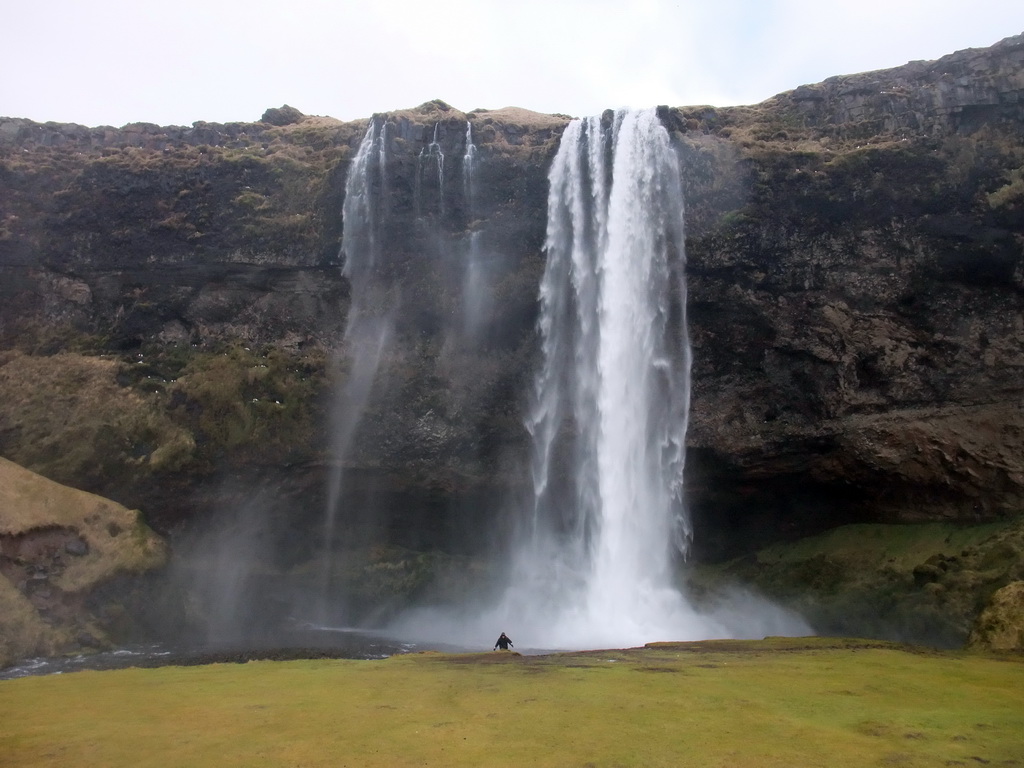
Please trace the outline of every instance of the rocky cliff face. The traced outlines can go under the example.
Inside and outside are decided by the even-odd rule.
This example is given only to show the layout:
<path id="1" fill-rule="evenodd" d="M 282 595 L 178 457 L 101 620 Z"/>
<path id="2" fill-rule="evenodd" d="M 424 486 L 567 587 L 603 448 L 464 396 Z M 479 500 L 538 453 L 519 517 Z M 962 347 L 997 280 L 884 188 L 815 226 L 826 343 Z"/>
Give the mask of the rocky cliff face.
<path id="1" fill-rule="evenodd" d="M 691 324 L 695 354 L 689 485 L 700 557 L 714 558 L 852 521 L 993 519 L 1019 513 L 1024 497 L 1024 419 L 1020 408 L 1024 359 L 1024 39 L 1016 37 L 987 49 L 801 87 L 754 107 L 661 109 L 683 160 L 687 210 Z M 347 376 L 341 344 L 350 288 L 341 273 L 342 207 L 347 169 L 367 125 L 287 113 L 253 124 L 97 129 L 0 119 L 0 335 L 6 351 L 0 367 L 0 453 L 55 477 L 143 508 L 166 531 L 244 496 L 225 479 L 276 489 L 273 508 L 285 566 L 310 557 L 312 542 L 296 543 L 294 533 L 317 527 L 329 457 L 325 395 Z M 377 193 L 388 220 L 381 235 L 399 305 L 397 335 L 346 467 L 352 509 L 375 509 L 387 542 L 416 549 L 461 543 L 470 550 L 482 546 L 505 515 L 496 498 L 511 498 L 528 483 L 521 413 L 534 362 L 537 283 L 542 265 L 548 166 L 567 118 L 511 110 L 465 114 L 437 101 L 376 119 L 389 123 L 387 177 Z M 472 237 L 487 255 L 482 309 L 467 332 L 465 254 Z M 120 418 L 98 417 L 67 378 L 71 372 L 124 405 Z M 470 206 L 462 172 L 469 125 L 481 160 Z M 107 368 L 79 364 L 103 356 Z"/>
<path id="2" fill-rule="evenodd" d="M 986 519 L 1019 513 L 1022 499 L 1021 402 L 1024 187 L 1022 183 L 1022 40 L 1018 36 L 984 51 L 965 51 L 939 60 L 802 87 L 751 109 L 674 112 L 677 137 L 689 163 L 691 305 L 696 349 L 692 470 L 698 500 L 705 489 L 717 502 L 697 505 L 701 515 L 723 517 L 755 538 L 840 520 Z"/>
<path id="3" fill-rule="evenodd" d="M 351 297 L 341 269 L 342 207 L 348 166 L 368 124 L 293 117 L 296 122 L 178 128 L 127 126 L 119 131 L 4 120 L 0 126 L 4 196 L 0 239 L 5 357 L 0 362 L 0 390 L 5 396 L 0 432 L 4 455 L 57 479 L 144 508 L 153 524 L 166 531 L 246 501 L 231 489 L 266 484 L 288 522 L 279 532 L 320 530 L 326 474 L 330 472 L 329 396 L 348 376 L 343 327 Z M 567 119 L 512 109 L 464 114 L 439 101 L 374 119 L 387 123 L 387 180 L 378 193 L 389 289 L 400 294 L 396 334 L 346 470 L 352 509 L 354 527 L 378 518 L 398 542 L 415 548 L 483 536 L 481 502 L 522 481 L 520 400 L 531 369 L 536 294 L 545 224 L 546 169 Z M 470 237 L 480 258 L 476 307 L 468 308 L 465 258 Z M 463 171 L 469 127 L 479 156 L 470 206 Z M 307 557 L 308 542 L 289 553 L 288 558 Z"/>
<path id="4" fill-rule="evenodd" d="M 898 68 L 854 75 L 832 77 L 818 85 L 804 85 L 778 97 L 778 101 L 800 116 L 805 126 L 853 139 L 864 139 L 884 134 L 902 134 L 939 136 L 953 133 L 970 134 L 985 125 L 1020 121 L 1024 88 L 1024 51 L 1019 37 L 1009 38 L 987 49 L 971 49 L 948 55 L 934 62 L 916 61 Z"/>

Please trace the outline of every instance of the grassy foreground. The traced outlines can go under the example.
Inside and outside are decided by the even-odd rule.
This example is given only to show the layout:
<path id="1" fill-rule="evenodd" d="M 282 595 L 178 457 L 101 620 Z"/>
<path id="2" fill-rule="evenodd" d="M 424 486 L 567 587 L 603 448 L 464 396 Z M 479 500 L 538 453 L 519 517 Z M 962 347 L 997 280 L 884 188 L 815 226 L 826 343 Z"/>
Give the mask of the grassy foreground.
<path id="1" fill-rule="evenodd" d="M 523 657 L 509 653 L 450 655 L 425 653 L 373 661 L 316 660 L 90 672 L 0 682 L 0 764 L 7 766 L 411 766 L 871 766 L 1024 765 L 1024 659 L 919 651 L 869 642 L 774 638 L 759 642 L 733 641 L 654 645 L 641 649 Z"/>

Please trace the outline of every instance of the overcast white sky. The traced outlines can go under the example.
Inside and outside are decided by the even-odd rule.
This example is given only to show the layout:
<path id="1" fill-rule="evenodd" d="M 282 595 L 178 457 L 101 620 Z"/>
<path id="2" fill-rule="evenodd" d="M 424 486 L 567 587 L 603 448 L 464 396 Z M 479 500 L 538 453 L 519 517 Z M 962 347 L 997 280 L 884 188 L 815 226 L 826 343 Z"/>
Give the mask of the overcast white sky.
<path id="1" fill-rule="evenodd" d="M 895 66 L 917 59 L 933 59 L 962 48 L 987 46 L 1024 30 L 1024 0 L 860 0 L 853 2 L 794 0 L 278 0 L 176 0 L 168 4 L 134 0 L 23 0 L 5 4 L 1 36 L 0 115 L 116 127 L 135 120 L 163 125 L 258 120 L 266 108 L 287 103 L 306 113 L 350 120 L 439 98 L 462 110 L 515 106 L 579 116 L 617 107 L 753 104 L 784 90 L 832 76 Z"/>

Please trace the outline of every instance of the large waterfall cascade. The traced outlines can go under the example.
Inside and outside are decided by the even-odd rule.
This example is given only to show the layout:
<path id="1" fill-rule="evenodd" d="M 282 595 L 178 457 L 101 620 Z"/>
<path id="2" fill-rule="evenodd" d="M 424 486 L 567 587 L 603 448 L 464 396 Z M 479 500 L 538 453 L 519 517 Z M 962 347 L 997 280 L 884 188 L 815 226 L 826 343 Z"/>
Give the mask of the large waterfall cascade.
<path id="1" fill-rule="evenodd" d="M 706 631 L 672 585 L 673 550 L 683 556 L 691 534 L 682 491 L 691 357 L 687 328 L 683 204 L 678 159 L 654 110 L 575 120 L 566 129 L 549 175 L 547 262 L 539 293 L 542 363 L 536 377 L 527 427 L 532 437 L 534 497 L 529 536 L 520 559 L 520 583 L 531 584 L 537 593 L 512 598 L 551 614 L 545 620 L 555 645 L 613 641 L 637 641 L 698 636 Z"/>
<path id="2" fill-rule="evenodd" d="M 503 628 L 534 647 L 593 648 L 653 641 L 784 633 L 807 629 L 776 610 L 748 601 L 711 615 L 694 610 L 673 583 L 692 534 L 683 495 L 691 354 L 687 328 L 683 200 L 679 161 L 655 110 L 610 113 L 570 122 L 549 172 L 546 266 L 538 291 L 540 362 L 529 395 L 525 425 L 532 439 L 532 494 L 519 547 L 511 558 L 509 588 L 493 605 L 412 612 L 394 625 L 394 632 L 455 643 L 488 643 L 488 637 Z M 352 299 L 344 338 L 344 359 L 349 371 L 339 390 L 333 426 L 336 469 L 327 494 L 322 605 L 338 607 L 332 594 L 332 552 L 337 534 L 344 465 L 385 355 L 402 354 L 394 320 L 399 308 L 395 288 L 380 278 L 381 237 L 386 234 L 388 120 L 375 117 L 350 165 L 344 205 L 344 275 L 351 281 Z M 449 232 L 444 216 L 424 218 L 437 276 L 446 274 L 442 266 L 460 260 L 463 326 L 454 337 L 460 352 L 447 362 L 471 355 L 485 311 L 488 275 L 478 238 L 477 173 L 481 163 L 468 121 L 462 158 L 462 193 L 467 228 L 462 235 Z M 443 198 L 445 161 L 438 124 L 418 155 L 416 181 L 433 182 Z M 416 184 L 416 216 L 429 204 L 429 210 L 444 214 L 441 200 L 420 199 L 434 185 Z"/>
<path id="3" fill-rule="evenodd" d="M 693 608 L 674 583 L 678 564 L 686 555 L 692 532 L 686 511 L 683 480 L 690 399 L 691 352 L 687 325 L 683 200 L 679 160 L 655 110 L 616 112 L 569 123 L 549 173 L 546 266 L 539 289 L 541 359 L 534 381 L 525 425 L 531 435 L 533 491 L 520 544 L 512 557 L 505 594 L 491 606 L 413 611 L 396 624 L 396 631 L 452 642 L 487 645 L 502 629 L 533 648 L 600 648 L 656 641 L 808 633 L 803 620 L 739 591 L 712 611 Z"/>

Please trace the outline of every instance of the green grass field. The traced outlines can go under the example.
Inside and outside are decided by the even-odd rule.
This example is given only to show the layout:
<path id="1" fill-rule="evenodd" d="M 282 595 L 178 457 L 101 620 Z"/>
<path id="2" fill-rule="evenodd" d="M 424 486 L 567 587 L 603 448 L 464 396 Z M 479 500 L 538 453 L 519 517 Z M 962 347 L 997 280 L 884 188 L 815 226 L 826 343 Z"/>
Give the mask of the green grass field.
<path id="1" fill-rule="evenodd" d="M 731 766 L 1024 766 L 1024 658 L 925 651 L 869 642 L 808 638 L 664 644 L 638 649 L 525 657 L 510 653 L 447 655 L 424 653 L 373 661 L 319 660 L 86 672 L 0 682 L 0 766 L 89 766 L 205 766 Z"/>

